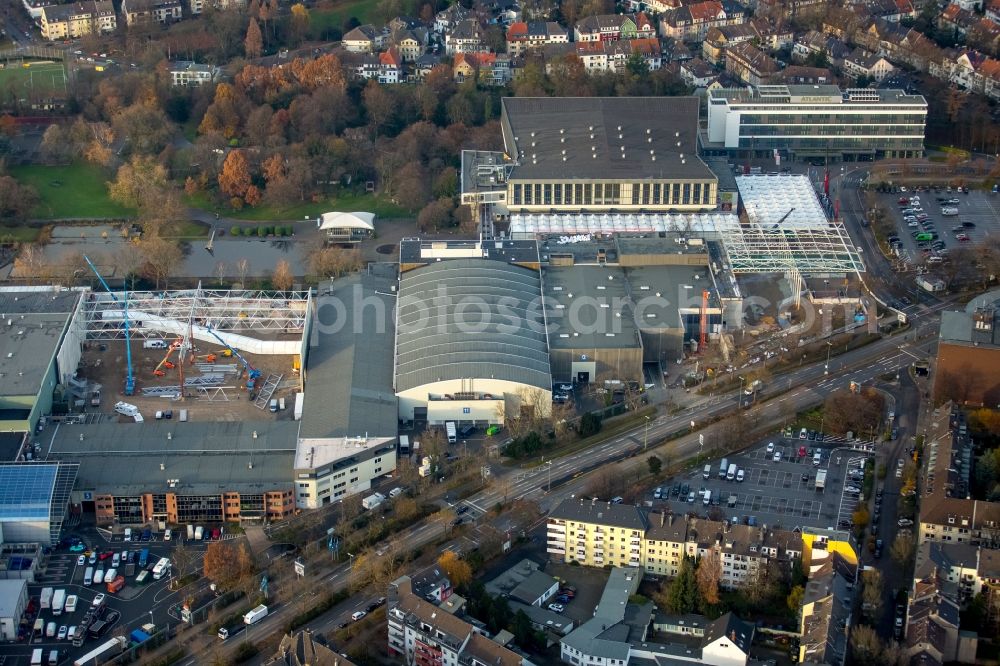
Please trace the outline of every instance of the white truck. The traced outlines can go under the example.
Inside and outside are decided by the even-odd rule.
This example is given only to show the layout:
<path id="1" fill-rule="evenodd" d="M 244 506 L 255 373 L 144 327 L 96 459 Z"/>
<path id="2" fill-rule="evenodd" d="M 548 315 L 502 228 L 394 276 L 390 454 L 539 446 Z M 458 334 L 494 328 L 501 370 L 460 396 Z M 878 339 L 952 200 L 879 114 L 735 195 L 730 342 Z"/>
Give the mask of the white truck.
<path id="1" fill-rule="evenodd" d="M 51 604 L 54 591 L 52 587 L 46 587 L 41 590 L 40 596 L 40 607 L 43 611 L 51 608 Z"/>
<path id="2" fill-rule="evenodd" d="M 204 531 L 203 526 L 196 526 L 194 534 L 194 539 L 199 541 L 203 539 Z"/>
<path id="3" fill-rule="evenodd" d="M 304 408 L 304 392 L 299 392 L 295 394 L 294 415 L 294 420 L 298 421 L 302 419 L 303 412 Z"/>
<path id="4" fill-rule="evenodd" d="M 189 540 L 193 540 L 194 538 L 194 527 L 191 523 L 186 526 L 186 531 L 187 539 Z"/>
<path id="5" fill-rule="evenodd" d="M 821 491 L 824 490 L 827 476 L 827 470 L 818 470 L 816 475 L 815 486 L 817 491 Z"/>
<path id="6" fill-rule="evenodd" d="M 125 416 L 133 418 L 135 422 L 143 422 L 143 418 L 137 406 L 125 402 L 119 401 L 114 405 L 114 411 Z"/>
<path id="7" fill-rule="evenodd" d="M 363 508 L 369 510 L 376 508 L 386 500 L 385 496 L 377 492 L 372 495 L 365 497 L 362 501 Z"/>
<path id="8" fill-rule="evenodd" d="M 260 605 L 245 614 L 243 618 L 246 625 L 253 625 L 263 618 L 268 614 L 268 607 L 265 605 Z"/>
<path id="9" fill-rule="evenodd" d="M 752 395 L 763 388 L 763 384 L 762 380 L 758 379 L 750 383 L 744 390 L 744 394 L 748 396 Z"/>
<path id="10" fill-rule="evenodd" d="M 446 426 L 447 440 L 449 444 L 453 444 L 457 442 L 457 430 L 456 425 L 454 421 L 447 421 Z"/>
<path id="11" fill-rule="evenodd" d="M 56 616 L 61 615 L 63 612 L 67 595 L 65 589 L 59 589 L 54 592 L 51 603 L 52 614 Z"/>

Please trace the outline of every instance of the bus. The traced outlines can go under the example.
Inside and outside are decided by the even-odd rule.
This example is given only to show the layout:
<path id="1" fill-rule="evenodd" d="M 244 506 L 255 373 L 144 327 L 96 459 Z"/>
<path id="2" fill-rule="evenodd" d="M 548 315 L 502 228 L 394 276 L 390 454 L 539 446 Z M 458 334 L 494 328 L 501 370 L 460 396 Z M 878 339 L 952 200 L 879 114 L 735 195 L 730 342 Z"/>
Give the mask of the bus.
<path id="1" fill-rule="evenodd" d="M 148 565 L 149 552 L 149 548 L 143 548 L 140 553 L 139 558 L 138 565 L 140 568 L 144 568 Z"/>
<path id="2" fill-rule="evenodd" d="M 154 567 L 153 572 L 153 580 L 160 580 L 165 574 L 169 572 L 170 566 L 170 561 L 166 558 L 161 558 Z"/>
<path id="3" fill-rule="evenodd" d="M 146 569 L 142 569 L 138 575 L 135 580 L 135 585 L 143 585 L 147 583 L 149 579 L 150 572 Z"/>

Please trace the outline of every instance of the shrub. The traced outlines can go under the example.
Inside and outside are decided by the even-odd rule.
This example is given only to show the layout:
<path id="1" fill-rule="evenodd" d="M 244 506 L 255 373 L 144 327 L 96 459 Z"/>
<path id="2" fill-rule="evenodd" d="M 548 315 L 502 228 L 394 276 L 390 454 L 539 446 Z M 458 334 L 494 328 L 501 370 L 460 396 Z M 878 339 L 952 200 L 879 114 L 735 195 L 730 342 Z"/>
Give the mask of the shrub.
<path id="1" fill-rule="evenodd" d="M 249 642 L 242 642 L 236 650 L 233 658 L 235 663 L 242 663 L 250 659 L 259 653 L 259 649 L 256 644 Z"/>
<path id="2" fill-rule="evenodd" d="M 263 238 L 266 234 L 266 228 L 262 225 L 258 226 L 256 232 L 258 237 Z"/>
<path id="3" fill-rule="evenodd" d="M 283 228 L 285 229 L 285 234 L 288 236 L 293 236 L 294 234 L 294 229 L 292 225 L 287 225 Z"/>
<path id="4" fill-rule="evenodd" d="M 240 236 L 242 231 L 241 227 L 237 225 L 233 225 L 231 228 L 230 233 L 232 236 L 236 237 Z"/>

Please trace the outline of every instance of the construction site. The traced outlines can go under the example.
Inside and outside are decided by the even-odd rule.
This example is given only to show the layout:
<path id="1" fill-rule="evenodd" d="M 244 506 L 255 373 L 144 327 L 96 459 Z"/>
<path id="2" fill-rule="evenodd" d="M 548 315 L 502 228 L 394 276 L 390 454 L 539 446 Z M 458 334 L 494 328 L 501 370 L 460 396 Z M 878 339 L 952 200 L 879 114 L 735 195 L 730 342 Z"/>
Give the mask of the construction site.
<path id="1" fill-rule="evenodd" d="M 89 292 L 74 323 L 83 342 L 78 372 L 66 381 L 68 412 L 117 413 L 121 420 L 160 418 L 181 418 L 204 420 L 255 420 L 277 410 L 277 417 L 291 419 L 295 393 L 301 392 L 302 348 L 310 296 L 308 292 L 275 294 L 267 292 L 196 289 L 166 292 Z M 284 404 L 285 411 L 272 408 Z"/>

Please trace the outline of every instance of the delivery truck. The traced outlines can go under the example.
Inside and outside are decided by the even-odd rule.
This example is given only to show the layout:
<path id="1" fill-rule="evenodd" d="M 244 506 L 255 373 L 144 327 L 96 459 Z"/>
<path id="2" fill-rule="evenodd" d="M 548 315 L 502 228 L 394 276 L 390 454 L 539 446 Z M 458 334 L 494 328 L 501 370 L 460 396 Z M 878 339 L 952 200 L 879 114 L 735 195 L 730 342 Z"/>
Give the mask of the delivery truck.
<path id="1" fill-rule="evenodd" d="M 446 426 L 447 440 L 449 444 L 453 444 L 457 442 L 457 430 L 456 425 L 454 421 L 447 421 Z"/>
<path id="2" fill-rule="evenodd" d="M 60 589 L 56 590 L 52 598 L 51 605 L 52 614 L 55 616 L 60 616 L 63 612 L 66 599 L 66 589 Z"/>
<path id="3" fill-rule="evenodd" d="M 41 590 L 40 596 L 40 607 L 43 611 L 51 608 L 51 604 L 54 591 L 52 587 L 46 587 Z"/>
<path id="4" fill-rule="evenodd" d="M 374 494 L 364 498 L 362 501 L 363 508 L 369 510 L 376 508 L 385 501 L 385 496 L 380 493 L 374 493 Z"/>
<path id="5" fill-rule="evenodd" d="M 818 470 L 816 474 L 815 486 L 817 491 L 823 491 L 825 487 L 826 477 L 827 479 L 827 470 Z"/>
<path id="6" fill-rule="evenodd" d="M 268 614 L 268 607 L 262 604 L 258 606 L 244 615 L 243 620 L 246 625 L 252 625 L 258 622 Z"/>

